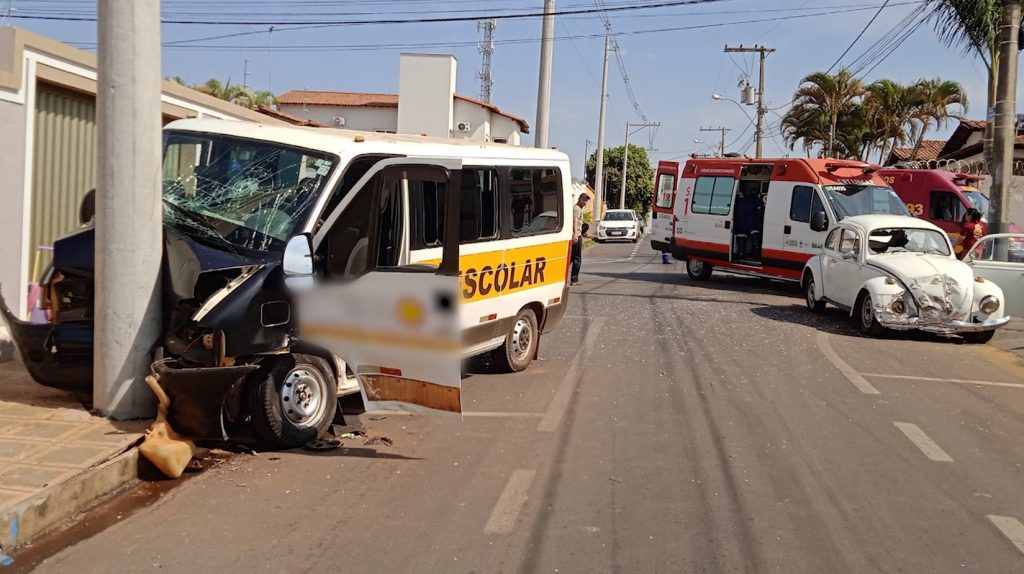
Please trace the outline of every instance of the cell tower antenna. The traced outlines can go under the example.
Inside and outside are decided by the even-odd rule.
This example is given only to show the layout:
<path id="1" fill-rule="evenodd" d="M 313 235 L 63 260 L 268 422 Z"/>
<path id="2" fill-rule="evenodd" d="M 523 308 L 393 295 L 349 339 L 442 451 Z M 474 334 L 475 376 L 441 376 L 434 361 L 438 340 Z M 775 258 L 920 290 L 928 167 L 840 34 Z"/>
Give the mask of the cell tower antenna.
<path id="1" fill-rule="evenodd" d="M 480 81 L 480 100 L 490 103 L 493 84 L 492 67 L 492 56 L 494 52 L 494 34 L 497 22 L 496 18 L 478 20 L 477 26 L 479 31 L 482 31 L 482 37 L 478 44 L 478 49 L 482 57 L 481 68 L 477 75 Z"/>

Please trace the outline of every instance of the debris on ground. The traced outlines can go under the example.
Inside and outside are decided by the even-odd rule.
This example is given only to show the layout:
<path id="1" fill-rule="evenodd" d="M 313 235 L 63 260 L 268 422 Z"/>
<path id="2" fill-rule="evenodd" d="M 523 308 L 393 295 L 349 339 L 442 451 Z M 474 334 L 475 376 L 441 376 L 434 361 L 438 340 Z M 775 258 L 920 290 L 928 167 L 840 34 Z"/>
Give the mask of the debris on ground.
<path id="1" fill-rule="evenodd" d="M 384 420 L 388 417 L 385 415 L 375 415 L 369 417 L 371 421 L 379 421 Z"/>
<path id="2" fill-rule="evenodd" d="M 370 438 L 364 442 L 364 446 L 379 445 L 389 446 L 389 447 L 393 445 L 393 441 L 389 437 L 385 436 L 376 436 Z"/>
<path id="3" fill-rule="evenodd" d="M 305 450 L 316 451 L 326 451 L 338 448 L 341 444 L 340 440 L 330 439 L 318 439 L 307 442 L 304 446 Z"/>
<path id="4" fill-rule="evenodd" d="M 159 383 L 157 376 L 149 375 L 145 380 L 158 399 L 158 406 L 156 418 L 152 425 L 146 432 L 143 443 L 139 448 L 139 452 L 160 471 L 170 478 L 179 478 L 197 454 L 201 452 L 192 441 L 182 437 L 173 430 L 167 421 L 167 415 L 170 404 L 170 399 Z"/>
<path id="5" fill-rule="evenodd" d="M 609 480 L 621 484 L 624 482 L 622 480 L 613 476 L 609 476 Z"/>

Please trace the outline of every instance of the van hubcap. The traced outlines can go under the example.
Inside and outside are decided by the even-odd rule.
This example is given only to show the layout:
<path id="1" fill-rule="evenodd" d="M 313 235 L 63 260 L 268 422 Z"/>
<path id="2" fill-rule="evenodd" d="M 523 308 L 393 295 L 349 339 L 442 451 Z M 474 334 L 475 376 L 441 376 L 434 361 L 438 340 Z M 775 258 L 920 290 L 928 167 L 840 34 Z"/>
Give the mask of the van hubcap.
<path id="1" fill-rule="evenodd" d="M 516 323 L 513 330 L 511 339 L 512 353 L 515 359 L 520 360 L 524 358 L 529 352 L 532 341 L 532 328 L 529 321 L 524 318 L 519 318 Z"/>
<path id="2" fill-rule="evenodd" d="M 308 368 L 300 367 L 291 371 L 286 377 L 281 392 L 281 401 L 282 411 L 290 422 L 299 427 L 308 427 L 315 423 L 319 418 L 325 405 L 324 398 L 319 380 Z"/>
<path id="3" fill-rule="evenodd" d="M 703 271 L 704 265 L 703 261 L 691 259 L 687 262 L 690 272 L 694 274 L 699 274 Z"/>

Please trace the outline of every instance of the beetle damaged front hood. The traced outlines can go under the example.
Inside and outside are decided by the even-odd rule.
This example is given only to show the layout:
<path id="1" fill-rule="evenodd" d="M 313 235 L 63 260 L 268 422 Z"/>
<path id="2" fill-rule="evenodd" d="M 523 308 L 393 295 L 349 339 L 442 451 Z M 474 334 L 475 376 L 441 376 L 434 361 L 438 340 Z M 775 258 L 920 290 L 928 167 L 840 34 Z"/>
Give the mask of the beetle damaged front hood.
<path id="1" fill-rule="evenodd" d="M 872 256 L 870 264 L 883 270 L 902 282 L 909 290 L 918 308 L 919 315 L 924 319 L 934 321 L 962 320 L 969 318 L 972 307 L 974 272 L 969 266 L 954 258 L 929 254 L 909 253 Z"/>

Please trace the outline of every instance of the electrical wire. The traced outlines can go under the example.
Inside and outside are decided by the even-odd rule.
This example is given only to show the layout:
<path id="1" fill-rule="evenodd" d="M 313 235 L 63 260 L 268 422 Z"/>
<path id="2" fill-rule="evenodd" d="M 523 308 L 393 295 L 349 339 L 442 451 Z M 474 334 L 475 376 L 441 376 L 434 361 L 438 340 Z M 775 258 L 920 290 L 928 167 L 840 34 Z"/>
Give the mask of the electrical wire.
<path id="1" fill-rule="evenodd" d="M 850 44 L 827 70 L 826 73 L 830 73 L 843 59 L 866 32 L 882 12 L 888 5 L 890 0 L 885 0 L 885 1 L 874 15 L 857 35 Z"/>

